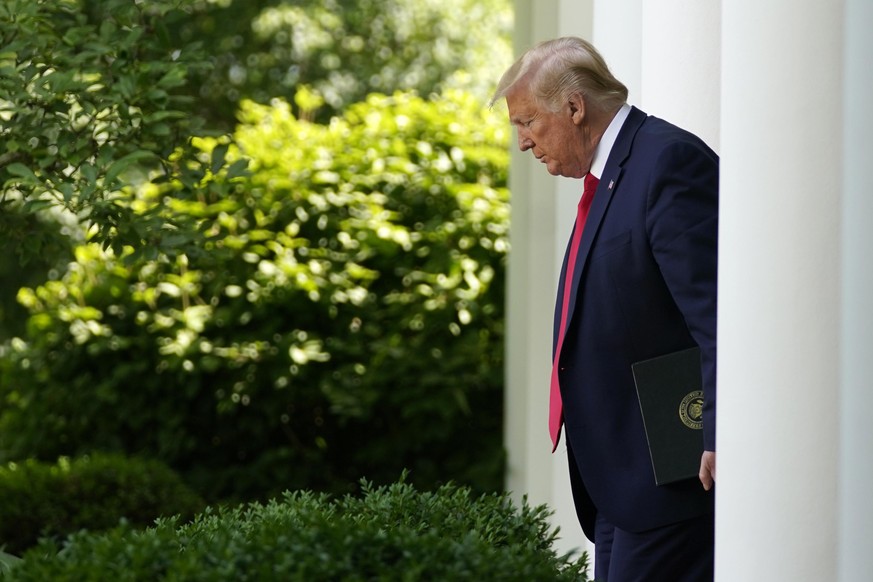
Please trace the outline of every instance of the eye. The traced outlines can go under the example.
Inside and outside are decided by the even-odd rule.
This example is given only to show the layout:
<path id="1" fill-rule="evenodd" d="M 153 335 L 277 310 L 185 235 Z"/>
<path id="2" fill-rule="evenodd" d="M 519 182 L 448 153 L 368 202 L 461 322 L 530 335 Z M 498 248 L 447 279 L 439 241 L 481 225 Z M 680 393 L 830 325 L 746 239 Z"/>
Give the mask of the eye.
<path id="1" fill-rule="evenodd" d="M 512 123 L 519 129 L 529 129 L 532 125 L 536 118 L 525 118 L 523 119 L 519 118 Z"/>

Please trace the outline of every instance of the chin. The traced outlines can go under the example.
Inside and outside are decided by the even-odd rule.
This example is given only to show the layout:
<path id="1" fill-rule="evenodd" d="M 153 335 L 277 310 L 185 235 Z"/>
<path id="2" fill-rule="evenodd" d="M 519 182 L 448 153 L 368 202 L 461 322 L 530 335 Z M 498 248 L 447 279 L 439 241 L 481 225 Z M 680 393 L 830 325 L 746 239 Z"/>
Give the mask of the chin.
<path id="1" fill-rule="evenodd" d="M 565 173 L 559 174 L 565 177 L 575 179 L 579 179 L 584 178 L 585 174 L 585 173 L 574 172 L 572 173 Z"/>

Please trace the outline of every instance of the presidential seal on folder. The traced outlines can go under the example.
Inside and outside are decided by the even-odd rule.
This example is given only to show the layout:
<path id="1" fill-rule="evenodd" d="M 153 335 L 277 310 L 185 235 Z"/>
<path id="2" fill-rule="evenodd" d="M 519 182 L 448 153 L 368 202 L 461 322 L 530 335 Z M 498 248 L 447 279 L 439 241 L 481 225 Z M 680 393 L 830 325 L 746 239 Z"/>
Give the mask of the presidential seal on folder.
<path id="1" fill-rule="evenodd" d="M 662 485 L 698 476 L 703 446 L 702 419 L 703 400 L 700 349 L 695 347 L 662 356 L 634 363 L 632 369 L 650 453 L 656 485 Z"/>

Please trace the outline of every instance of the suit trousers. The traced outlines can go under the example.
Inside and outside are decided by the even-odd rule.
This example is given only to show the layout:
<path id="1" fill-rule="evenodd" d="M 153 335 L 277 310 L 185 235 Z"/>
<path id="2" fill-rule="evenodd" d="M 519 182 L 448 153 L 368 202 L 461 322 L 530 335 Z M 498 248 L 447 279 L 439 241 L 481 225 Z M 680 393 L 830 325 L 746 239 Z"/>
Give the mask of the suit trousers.
<path id="1" fill-rule="evenodd" d="M 571 448 L 568 443 L 568 459 L 571 487 L 578 519 L 587 536 L 593 541 L 595 546 L 594 567 L 594 582 L 712 582 L 714 578 L 714 513 L 709 513 L 699 517 L 640 532 L 630 532 L 614 526 L 600 513 L 586 491 Z"/>
<path id="2" fill-rule="evenodd" d="M 708 514 L 701 517 L 638 533 L 624 531 L 607 522 L 602 516 L 598 515 L 595 525 L 595 560 L 594 581 L 599 582 L 712 582 L 714 575 L 714 514 Z"/>

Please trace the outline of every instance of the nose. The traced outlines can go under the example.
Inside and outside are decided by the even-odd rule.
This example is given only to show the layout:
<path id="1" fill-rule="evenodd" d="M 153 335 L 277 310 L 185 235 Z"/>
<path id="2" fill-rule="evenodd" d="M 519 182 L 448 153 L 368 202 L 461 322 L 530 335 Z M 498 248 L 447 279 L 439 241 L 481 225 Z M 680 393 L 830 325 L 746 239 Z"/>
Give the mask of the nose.
<path id="1" fill-rule="evenodd" d="M 525 151 L 533 147 L 534 143 L 532 139 L 526 135 L 524 131 L 520 129 L 518 132 L 518 146 L 521 151 Z"/>

